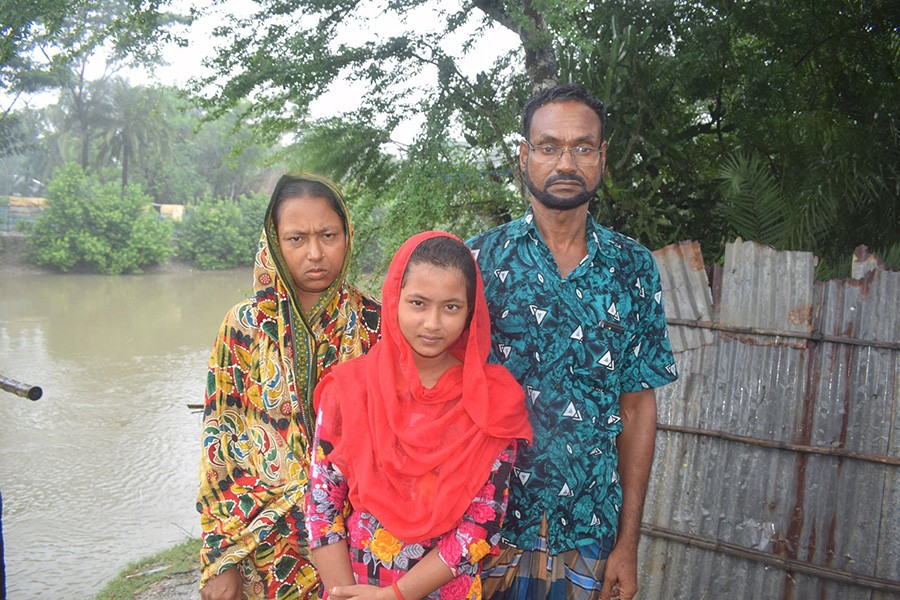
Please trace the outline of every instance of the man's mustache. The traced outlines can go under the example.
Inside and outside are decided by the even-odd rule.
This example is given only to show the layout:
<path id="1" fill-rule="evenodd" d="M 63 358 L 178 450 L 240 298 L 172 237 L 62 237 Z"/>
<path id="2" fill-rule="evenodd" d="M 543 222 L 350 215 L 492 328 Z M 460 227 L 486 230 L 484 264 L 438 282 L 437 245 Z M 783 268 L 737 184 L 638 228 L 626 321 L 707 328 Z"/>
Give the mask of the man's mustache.
<path id="1" fill-rule="evenodd" d="M 576 175 L 572 174 L 558 174 L 552 176 L 545 181 L 545 189 L 555 183 L 561 181 L 571 181 L 580 184 L 582 188 L 587 189 L 586 181 L 582 178 Z"/>

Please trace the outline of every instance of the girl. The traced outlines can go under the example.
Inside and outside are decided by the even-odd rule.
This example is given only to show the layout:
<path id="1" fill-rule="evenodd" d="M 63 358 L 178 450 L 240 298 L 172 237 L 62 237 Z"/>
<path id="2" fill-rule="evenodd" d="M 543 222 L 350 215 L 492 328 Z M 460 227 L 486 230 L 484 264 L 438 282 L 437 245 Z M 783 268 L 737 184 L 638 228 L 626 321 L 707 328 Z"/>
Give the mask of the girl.
<path id="1" fill-rule="evenodd" d="M 382 290 L 382 338 L 367 355 L 336 367 L 317 387 L 313 405 L 319 409 L 307 505 L 307 520 L 312 558 L 327 592 L 334 598 L 372 598 L 404 600 L 423 598 L 481 598 L 479 561 L 497 544 L 507 500 L 507 489 L 518 440 L 532 439 L 521 387 L 503 367 L 485 363 L 490 349 L 490 325 L 481 279 L 469 250 L 458 238 L 442 232 L 427 232 L 411 237 L 394 256 Z M 347 499 L 350 511 L 342 512 Z"/>

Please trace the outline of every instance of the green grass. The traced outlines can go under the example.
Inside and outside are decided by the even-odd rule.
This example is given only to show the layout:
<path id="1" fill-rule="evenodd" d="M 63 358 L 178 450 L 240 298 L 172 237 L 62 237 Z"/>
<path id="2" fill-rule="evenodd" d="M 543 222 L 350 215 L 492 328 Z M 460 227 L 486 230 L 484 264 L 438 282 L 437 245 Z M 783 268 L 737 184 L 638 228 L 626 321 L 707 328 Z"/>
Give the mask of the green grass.
<path id="1" fill-rule="evenodd" d="M 136 594 L 145 590 L 154 583 L 178 572 L 191 571 L 199 569 L 199 561 L 200 539 L 189 539 L 179 545 L 128 565 L 96 596 L 94 600 L 121 600 L 133 598 Z"/>

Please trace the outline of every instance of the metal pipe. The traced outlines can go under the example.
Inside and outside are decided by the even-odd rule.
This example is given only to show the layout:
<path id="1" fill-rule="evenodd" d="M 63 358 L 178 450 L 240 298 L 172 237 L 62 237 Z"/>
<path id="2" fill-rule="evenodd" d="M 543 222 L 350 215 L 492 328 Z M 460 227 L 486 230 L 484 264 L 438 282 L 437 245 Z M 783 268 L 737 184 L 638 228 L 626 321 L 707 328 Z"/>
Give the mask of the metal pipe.
<path id="1" fill-rule="evenodd" d="M 41 398 L 43 392 L 41 387 L 29 385 L 4 376 L 0 375 L 0 388 L 6 391 L 31 400 L 35 401 Z"/>
<path id="2" fill-rule="evenodd" d="M 860 339 L 844 336 L 826 335 L 816 331 L 808 332 L 777 330 L 771 330 L 752 327 L 743 327 L 724 325 L 707 321 L 670 318 L 666 320 L 668 325 L 679 326 L 746 335 L 755 335 L 771 337 L 780 337 L 830 343 L 851 345 L 892 350 L 900 350 L 900 342 L 892 342 Z"/>
<path id="3" fill-rule="evenodd" d="M 805 445 L 734 434 L 722 431 L 670 424 L 658 423 L 656 428 L 660 431 L 683 433 L 716 438 L 745 444 L 809 454 L 814 454 L 854 459 L 888 465 L 900 466 L 900 457 L 888 456 L 855 451 L 840 447 L 826 447 Z"/>
<path id="4" fill-rule="evenodd" d="M 685 544 L 689 546 L 742 558 L 776 567 L 790 573 L 801 573 L 833 581 L 850 584 L 873 590 L 900 593 L 900 581 L 861 574 L 783 557 L 712 538 L 666 528 L 642 522 L 641 529 L 642 534 Z"/>

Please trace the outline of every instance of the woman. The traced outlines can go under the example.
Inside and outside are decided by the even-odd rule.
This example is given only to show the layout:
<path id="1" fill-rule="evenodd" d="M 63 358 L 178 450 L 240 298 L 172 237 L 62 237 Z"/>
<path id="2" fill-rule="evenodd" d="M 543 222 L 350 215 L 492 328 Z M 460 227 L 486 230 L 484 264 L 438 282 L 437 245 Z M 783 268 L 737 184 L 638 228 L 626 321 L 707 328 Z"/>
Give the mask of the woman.
<path id="1" fill-rule="evenodd" d="M 352 231 L 344 198 L 332 183 L 316 175 L 283 176 L 276 186 L 267 212 L 254 267 L 254 296 L 233 307 L 226 316 L 212 352 L 206 390 L 198 502 L 203 542 L 201 553 L 201 599 L 206 600 L 232 600 L 242 598 L 303 598 L 315 591 L 319 580 L 309 561 L 303 513 L 314 420 L 311 401 L 316 382 L 333 365 L 365 353 L 378 337 L 380 305 L 345 282 L 352 246 Z"/>

